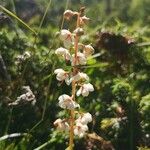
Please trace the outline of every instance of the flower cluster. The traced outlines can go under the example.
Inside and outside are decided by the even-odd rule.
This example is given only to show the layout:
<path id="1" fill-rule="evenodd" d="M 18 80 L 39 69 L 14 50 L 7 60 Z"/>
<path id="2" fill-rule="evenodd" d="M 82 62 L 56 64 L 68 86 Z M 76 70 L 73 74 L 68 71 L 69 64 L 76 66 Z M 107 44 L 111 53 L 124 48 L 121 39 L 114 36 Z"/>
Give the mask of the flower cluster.
<path id="1" fill-rule="evenodd" d="M 71 118 L 65 119 L 57 119 L 54 123 L 58 130 L 62 131 L 66 131 L 73 132 L 75 136 L 76 135 L 80 137 L 83 137 L 88 129 L 88 128 L 87 124 L 92 121 L 92 115 L 89 113 L 82 113 L 74 110 L 81 107 L 80 106 L 77 102 L 75 97 L 78 96 L 83 95 L 81 96 L 86 97 L 88 96 L 90 92 L 94 91 L 94 89 L 93 85 L 89 82 L 89 78 L 87 74 L 82 72 L 79 68 L 83 65 L 87 65 L 87 58 L 93 54 L 94 52 L 94 48 L 89 44 L 90 45 L 85 45 L 81 43 L 79 43 L 80 37 L 85 33 L 83 27 L 89 20 L 83 13 L 83 11 L 78 12 L 74 12 L 70 10 L 66 10 L 64 13 L 64 18 L 70 21 L 73 17 L 74 15 L 77 19 L 77 25 L 76 29 L 72 32 L 68 30 L 64 29 L 62 29 L 59 33 L 59 37 L 62 42 L 64 47 L 59 47 L 61 48 L 56 49 L 55 54 L 59 56 L 62 60 L 63 59 L 68 62 L 69 60 L 73 69 L 70 72 L 61 68 L 56 69 L 54 72 L 56 75 L 56 79 L 60 82 L 64 82 L 69 86 L 71 83 L 72 87 L 72 92 L 71 96 L 64 94 L 58 97 L 58 104 L 61 108 L 66 109 L 70 110 L 69 111 L 74 113 L 73 117 L 71 112 Z M 73 124 L 73 127 L 70 126 Z"/>
<path id="2" fill-rule="evenodd" d="M 35 95 L 34 95 L 29 86 L 24 86 L 22 87 L 25 91 L 26 92 L 18 97 L 16 98 L 18 99 L 13 102 L 8 104 L 9 106 L 24 105 L 30 103 L 33 105 L 35 105 L 36 101 Z"/>
<path id="3" fill-rule="evenodd" d="M 18 55 L 16 58 L 15 64 L 17 65 L 20 64 L 31 57 L 31 56 L 30 52 L 27 51 L 21 55 Z"/>

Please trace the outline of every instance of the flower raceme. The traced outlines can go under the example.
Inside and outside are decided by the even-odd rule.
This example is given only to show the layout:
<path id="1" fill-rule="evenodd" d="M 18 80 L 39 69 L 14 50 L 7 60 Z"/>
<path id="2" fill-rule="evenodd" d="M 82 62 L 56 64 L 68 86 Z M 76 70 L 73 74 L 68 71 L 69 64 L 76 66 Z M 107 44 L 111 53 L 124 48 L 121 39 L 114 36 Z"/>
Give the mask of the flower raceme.
<path id="1" fill-rule="evenodd" d="M 90 94 L 89 93 L 94 91 L 94 89 L 93 85 L 89 82 L 89 78 L 87 74 L 80 71 L 80 66 L 88 64 L 87 63 L 87 58 L 93 54 L 94 53 L 94 49 L 90 44 L 86 45 L 80 43 L 80 38 L 85 32 L 83 28 L 84 25 L 88 23 L 90 19 L 84 15 L 83 8 L 80 12 L 76 12 L 71 10 L 66 10 L 63 15 L 64 15 L 64 19 L 68 20 L 69 21 L 76 18 L 77 20 L 77 25 L 75 29 L 71 33 L 70 31 L 66 29 L 62 29 L 59 33 L 59 39 L 62 41 L 63 47 L 58 48 L 55 52 L 55 54 L 64 58 L 67 62 L 67 64 L 69 60 L 71 65 L 70 67 L 73 68 L 69 71 L 66 71 L 61 68 L 55 70 L 54 72 L 56 75 L 56 79 L 59 81 L 65 81 L 67 85 L 71 85 L 72 87 L 71 92 L 71 96 L 70 96 L 66 94 L 60 95 L 58 99 L 58 104 L 61 108 L 69 110 L 70 114 L 70 118 L 66 119 L 57 119 L 54 123 L 58 130 L 63 131 L 69 131 L 70 133 L 70 140 L 69 143 L 74 143 L 70 141 L 74 138 L 71 136 L 76 135 L 80 137 L 83 137 L 88 129 L 88 128 L 87 124 L 91 122 L 92 120 L 92 115 L 89 113 L 82 113 L 74 110 L 76 109 L 80 109 L 80 105 L 77 103 L 76 96 L 78 96 L 83 95 L 81 96 L 86 97 Z M 69 146 L 71 150 L 72 150 L 71 145 L 74 145 L 73 144 L 69 145 Z M 75 16 L 77 17 L 72 17 Z M 79 113 L 74 113 L 77 112 Z"/>

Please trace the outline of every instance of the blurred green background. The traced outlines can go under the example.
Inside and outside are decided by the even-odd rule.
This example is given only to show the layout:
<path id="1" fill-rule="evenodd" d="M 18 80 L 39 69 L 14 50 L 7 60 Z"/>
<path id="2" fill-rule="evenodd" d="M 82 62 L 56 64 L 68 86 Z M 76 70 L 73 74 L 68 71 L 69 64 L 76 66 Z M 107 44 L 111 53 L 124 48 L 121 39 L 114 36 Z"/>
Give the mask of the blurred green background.
<path id="1" fill-rule="evenodd" d="M 49 0 L 0 0 L 0 4 L 15 14 L 29 25 L 33 29 L 38 32 L 37 36 L 15 19 L 0 9 L 0 150 L 32 150 L 36 148 L 47 150 L 61 150 L 66 148 L 68 144 L 68 135 L 60 133 L 54 128 L 53 123 L 57 117 L 67 116 L 66 111 L 58 108 L 58 96 L 64 93 L 70 93 L 70 88 L 64 84 L 60 85 L 53 74 L 54 69 L 62 67 L 71 69 L 53 53 L 61 44 L 56 34 L 62 26 L 66 29 L 73 28 L 73 24 L 66 21 L 63 23 L 62 18 L 64 10 L 69 9 L 77 11 L 84 5 L 86 8 L 86 16 L 91 19 L 89 23 L 85 28 L 86 35 L 81 40 L 84 44 L 91 43 L 95 49 L 95 57 L 88 60 L 88 64 L 82 70 L 90 76 L 90 82 L 94 85 L 95 91 L 86 98 L 79 97 L 78 100 L 83 110 L 90 112 L 93 116 L 93 121 L 89 126 L 89 133 L 96 133 L 100 140 L 96 140 L 86 137 L 82 139 L 75 138 L 75 150 L 113 150 L 149 150 L 150 148 L 150 0 L 51 0 L 51 4 Z M 22 86 L 29 86 L 36 97 L 36 104 L 22 104 L 12 107 L 7 104 L 16 100 L 18 96 L 23 93 Z M 27 51 L 31 53 L 31 57 L 18 63 L 16 58 L 20 55 Z M 13 133 L 26 133 L 25 135 L 17 137 L 3 137 Z"/>

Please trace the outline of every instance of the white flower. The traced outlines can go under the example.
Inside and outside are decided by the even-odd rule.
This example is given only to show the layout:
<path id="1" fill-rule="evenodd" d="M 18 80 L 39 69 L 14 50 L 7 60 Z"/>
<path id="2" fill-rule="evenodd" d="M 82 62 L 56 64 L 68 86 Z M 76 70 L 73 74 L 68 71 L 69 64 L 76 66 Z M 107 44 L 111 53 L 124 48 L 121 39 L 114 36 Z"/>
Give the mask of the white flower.
<path id="1" fill-rule="evenodd" d="M 31 57 L 31 56 L 30 52 L 26 51 L 24 54 L 24 56 L 26 59 Z"/>
<path id="2" fill-rule="evenodd" d="M 90 19 L 88 17 L 84 16 L 82 17 L 80 17 L 80 24 L 83 25 L 89 22 Z"/>
<path id="3" fill-rule="evenodd" d="M 83 28 L 78 27 L 78 28 L 75 29 L 74 32 L 77 36 L 80 36 L 84 34 L 84 32 Z"/>
<path id="4" fill-rule="evenodd" d="M 74 129 L 74 134 L 80 137 L 83 137 L 84 136 L 86 131 L 88 130 L 88 126 L 84 124 L 78 123 L 76 123 L 76 125 Z"/>
<path id="5" fill-rule="evenodd" d="M 56 79 L 59 81 L 61 81 L 65 80 L 66 84 L 69 85 L 69 83 L 70 85 L 69 76 L 67 72 L 60 68 L 61 69 L 57 69 L 53 72 L 56 74 Z"/>
<path id="6" fill-rule="evenodd" d="M 92 115 L 90 113 L 86 113 L 82 115 L 76 120 L 76 123 L 87 124 L 92 121 Z"/>
<path id="7" fill-rule="evenodd" d="M 71 32 L 65 29 L 64 29 L 60 31 L 60 36 L 59 36 L 61 41 L 63 41 L 64 45 L 66 48 L 70 48 L 70 47 L 72 44 L 73 38 Z"/>
<path id="8" fill-rule="evenodd" d="M 74 12 L 70 10 L 66 10 L 64 13 L 64 18 L 68 20 L 72 19 L 71 18 L 74 14 Z"/>
<path id="9" fill-rule="evenodd" d="M 71 58 L 71 56 L 68 50 L 64 48 L 61 47 L 59 48 L 55 51 L 55 54 L 62 56 L 67 60 L 70 60 Z"/>
<path id="10" fill-rule="evenodd" d="M 72 66 L 74 66 L 74 65 L 85 65 L 86 64 L 86 58 L 84 54 L 79 52 L 77 53 L 77 57 L 75 58 L 75 54 L 72 55 Z M 76 60 L 75 60 L 76 59 Z"/>
<path id="11" fill-rule="evenodd" d="M 92 84 L 88 83 L 89 84 L 83 84 L 77 92 L 76 95 L 78 96 L 82 94 L 82 96 L 86 97 L 90 94 L 88 93 L 94 91 L 94 88 Z"/>
<path id="12" fill-rule="evenodd" d="M 90 45 L 85 45 L 83 52 L 85 55 L 87 57 L 93 54 L 94 52 L 94 48 Z"/>
<path id="13" fill-rule="evenodd" d="M 59 102 L 59 106 L 64 109 L 69 109 L 70 110 L 74 109 L 78 107 L 80 107 L 80 105 L 76 103 L 76 102 L 71 99 L 73 98 L 65 94 L 62 95 L 58 98 Z"/>
<path id="14" fill-rule="evenodd" d="M 66 123 L 66 121 L 61 119 L 57 119 L 54 123 L 54 124 L 57 128 L 58 130 L 63 131 L 69 131 L 69 125 L 67 121 Z"/>
<path id="15" fill-rule="evenodd" d="M 79 71 L 76 75 L 70 78 L 70 83 L 73 81 L 77 82 L 82 81 L 80 82 L 87 81 L 89 80 L 89 76 L 88 78 L 87 74 L 80 72 Z"/>

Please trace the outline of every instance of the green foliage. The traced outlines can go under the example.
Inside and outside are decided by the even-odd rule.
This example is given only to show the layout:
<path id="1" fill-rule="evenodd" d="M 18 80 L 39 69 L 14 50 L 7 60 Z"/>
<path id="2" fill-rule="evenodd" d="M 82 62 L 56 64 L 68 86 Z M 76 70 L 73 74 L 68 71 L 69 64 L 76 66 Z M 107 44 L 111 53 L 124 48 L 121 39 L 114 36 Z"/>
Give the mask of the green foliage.
<path id="1" fill-rule="evenodd" d="M 150 77 L 150 50 L 149 43 L 150 39 L 149 18 L 149 0 L 128 0 L 124 1 L 120 0 L 114 0 L 110 1 L 110 11 L 108 8 L 107 0 L 93 0 L 83 1 L 70 0 L 68 6 L 69 8 L 78 9 L 82 4 L 87 7 L 86 11 L 91 20 L 85 31 L 89 33 L 89 36 L 82 39 L 83 43 L 87 43 L 92 40 L 92 45 L 96 47 L 97 37 L 95 38 L 97 31 L 114 32 L 116 35 L 134 38 L 136 44 L 126 51 L 128 56 L 122 62 L 121 55 L 112 53 L 112 49 L 108 50 L 101 48 L 94 48 L 97 55 L 93 58 L 89 58 L 87 65 L 80 68 L 86 72 L 91 77 L 90 81 L 94 84 L 95 91 L 90 94 L 89 98 L 85 98 L 79 97 L 78 100 L 82 106 L 92 114 L 94 119 L 89 128 L 90 132 L 95 132 L 106 140 L 111 141 L 116 150 L 148 150 L 150 146 L 149 142 L 150 130 L 150 89 L 149 85 Z M 65 92 L 69 93 L 70 89 L 62 82 L 63 86 L 56 81 L 53 72 L 58 66 L 62 66 L 68 70 L 72 69 L 69 64 L 64 64 L 62 60 L 57 58 L 54 53 L 55 49 L 61 46 L 56 33 L 60 29 L 62 18 L 62 14 L 66 6 L 66 1 L 57 0 L 52 2 L 40 30 L 39 26 L 49 0 L 37 0 L 33 1 L 34 7 L 34 14 L 26 1 L 14 0 L 16 8 L 16 13 L 36 31 L 40 33 L 36 36 L 19 23 L 17 27 L 14 20 L 15 19 L 10 17 L 11 23 L 7 24 L 7 22 L 1 27 L 0 34 L 0 54 L 2 57 L 9 75 L 11 76 L 10 82 L 3 76 L 3 72 L 0 72 L 0 138 L 6 134 L 19 133 L 27 133 L 27 136 L 12 138 L 8 138 L 0 142 L 0 149 L 5 150 L 31 150 L 36 148 L 56 150 L 54 149 L 65 149 L 67 144 L 68 135 L 60 133 L 53 127 L 53 121 L 58 117 L 64 116 L 65 111 L 61 111 L 57 105 L 58 96 Z M 17 106 L 12 108 L 8 104 L 16 100 L 18 96 L 22 94 L 22 86 L 29 85 L 36 97 L 37 103 L 33 106 L 29 104 Z M 88 138 L 76 139 L 75 149 L 88 149 Z M 26 51 L 30 52 L 31 56 L 30 58 L 16 65 L 18 55 L 22 55 Z M 3 1 L 2 4 L 4 4 L 8 10 L 13 10 L 9 1 Z M 64 22 L 64 29 L 69 27 Z"/>
<path id="2" fill-rule="evenodd" d="M 115 97 L 117 101 L 126 101 L 128 96 L 130 96 L 131 92 L 131 86 L 126 81 L 117 79 L 115 80 L 114 81 L 114 85 L 112 87 L 112 93 Z"/>

